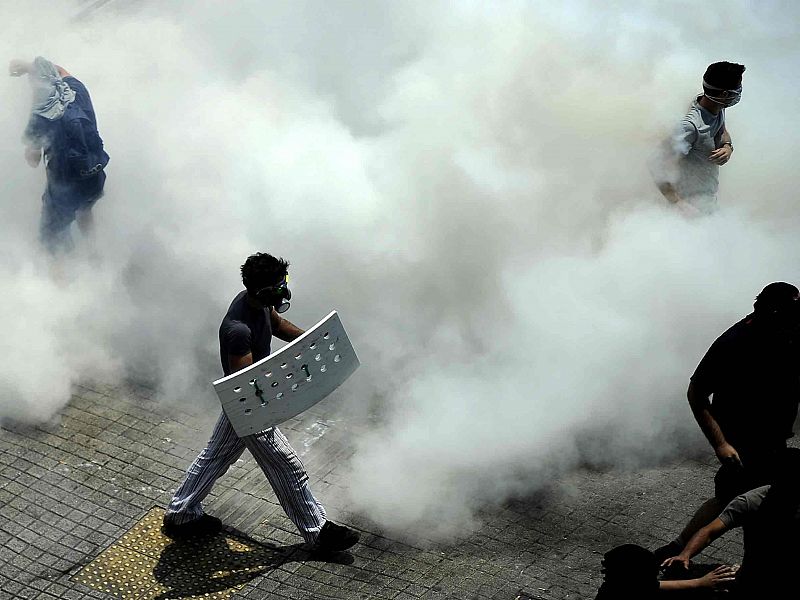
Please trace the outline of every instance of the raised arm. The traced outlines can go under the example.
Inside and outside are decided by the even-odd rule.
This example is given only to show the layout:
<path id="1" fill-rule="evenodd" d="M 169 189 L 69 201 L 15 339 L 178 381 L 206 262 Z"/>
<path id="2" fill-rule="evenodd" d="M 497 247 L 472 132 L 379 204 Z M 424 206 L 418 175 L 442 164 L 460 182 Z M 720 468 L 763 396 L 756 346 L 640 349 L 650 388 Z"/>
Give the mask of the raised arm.
<path id="1" fill-rule="evenodd" d="M 33 62 L 17 59 L 12 59 L 9 63 L 9 74 L 14 77 L 19 77 L 32 72 L 34 68 Z M 67 77 L 72 75 L 65 69 L 58 65 L 53 65 L 61 78 Z"/>

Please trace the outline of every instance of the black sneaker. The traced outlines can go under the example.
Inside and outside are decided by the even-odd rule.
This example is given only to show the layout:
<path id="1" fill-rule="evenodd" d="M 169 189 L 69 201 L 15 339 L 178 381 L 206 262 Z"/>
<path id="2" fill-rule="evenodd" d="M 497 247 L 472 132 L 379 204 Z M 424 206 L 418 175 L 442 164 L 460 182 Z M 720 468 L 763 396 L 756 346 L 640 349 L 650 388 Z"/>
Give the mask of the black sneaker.
<path id="1" fill-rule="evenodd" d="M 345 550 L 355 545 L 360 540 L 360 533 L 347 527 L 335 524 L 331 521 L 326 521 L 321 530 L 312 550 L 322 552 L 335 552 Z"/>
<path id="2" fill-rule="evenodd" d="M 219 533 L 222 528 L 222 523 L 220 519 L 204 513 L 202 516 L 196 519 L 185 523 L 179 524 L 172 523 L 165 520 L 161 528 L 162 533 L 168 537 L 176 540 L 202 536 L 213 535 Z"/>
<path id="3" fill-rule="evenodd" d="M 683 546 L 675 540 L 674 540 L 658 548 L 653 552 L 658 565 L 660 566 L 666 559 L 676 556 L 683 550 Z"/>

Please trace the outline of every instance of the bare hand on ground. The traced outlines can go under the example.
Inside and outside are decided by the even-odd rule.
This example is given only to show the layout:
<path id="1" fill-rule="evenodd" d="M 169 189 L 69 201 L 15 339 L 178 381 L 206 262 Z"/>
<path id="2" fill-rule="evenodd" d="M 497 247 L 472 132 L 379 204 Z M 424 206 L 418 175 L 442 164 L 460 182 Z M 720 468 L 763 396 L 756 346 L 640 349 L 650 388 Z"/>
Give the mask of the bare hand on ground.
<path id="1" fill-rule="evenodd" d="M 735 580 L 736 573 L 738 570 L 738 566 L 722 565 L 700 578 L 701 586 L 714 589 L 719 589 L 724 587 Z"/>
<path id="2" fill-rule="evenodd" d="M 689 557 L 684 557 L 680 555 L 666 559 L 661 565 L 661 567 L 668 567 L 674 565 L 682 565 L 684 569 L 688 570 L 690 561 Z"/>

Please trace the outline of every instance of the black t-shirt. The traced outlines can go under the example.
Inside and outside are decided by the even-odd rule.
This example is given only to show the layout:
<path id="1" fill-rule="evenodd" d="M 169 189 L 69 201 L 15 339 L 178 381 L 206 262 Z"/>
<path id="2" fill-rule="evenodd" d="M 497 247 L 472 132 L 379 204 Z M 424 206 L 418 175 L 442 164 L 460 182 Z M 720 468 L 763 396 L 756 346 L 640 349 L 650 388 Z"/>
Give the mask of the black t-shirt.
<path id="1" fill-rule="evenodd" d="M 797 413 L 800 396 L 800 357 L 797 340 L 776 337 L 763 329 L 750 315 L 730 328 L 713 343 L 699 364 L 691 379 L 693 383 L 702 393 L 712 394 L 711 411 L 727 441 L 741 453 L 752 456 L 779 449 L 792 434 L 792 427 Z"/>
<path id="2" fill-rule="evenodd" d="M 771 511 L 765 503 L 770 487 L 766 485 L 749 491 L 732 500 L 718 517 L 728 529 L 742 526 L 744 533 L 744 554 L 741 568 L 737 574 L 737 588 L 749 590 L 765 590 L 765 584 L 769 583 L 779 591 L 795 588 L 794 571 L 800 557 L 800 550 L 792 542 L 800 531 L 800 509 L 790 501 L 782 506 L 773 504 Z M 785 596 L 773 596 L 763 593 L 751 597 L 780 598 Z"/>
<path id="3" fill-rule="evenodd" d="M 228 356 L 242 356 L 252 353 L 254 363 L 270 355 L 270 345 L 272 334 L 270 316 L 268 309 L 252 307 L 247 301 L 247 291 L 242 291 L 233 300 L 219 328 L 220 354 L 223 370 L 226 376 L 231 373 Z"/>

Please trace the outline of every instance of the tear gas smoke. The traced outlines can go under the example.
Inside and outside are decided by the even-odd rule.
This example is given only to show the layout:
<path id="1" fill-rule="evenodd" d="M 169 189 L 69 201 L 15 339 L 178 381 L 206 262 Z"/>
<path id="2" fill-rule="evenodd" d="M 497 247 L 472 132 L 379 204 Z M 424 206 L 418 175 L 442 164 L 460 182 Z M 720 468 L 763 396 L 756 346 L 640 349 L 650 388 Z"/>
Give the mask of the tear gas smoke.
<path id="1" fill-rule="evenodd" d="M 24 165 L 19 137 L 27 116 L 27 89 L 18 79 L 0 78 L 6 108 L 0 117 L 0 172 L 5 180 L 2 267 L 5 358 L 0 376 L 0 416 L 36 421 L 48 419 L 68 401 L 71 385 L 82 379 L 132 376 L 157 382 L 165 400 L 217 407 L 208 382 L 219 374 L 215 333 L 223 311 L 239 286 L 237 267 L 251 251 L 266 250 L 291 259 L 294 297 L 291 320 L 308 326 L 334 306 L 339 309 L 364 365 L 340 401 L 344 412 L 373 415 L 374 429 L 354 442 L 349 505 L 394 534 L 446 539 L 468 531 L 479 508 L 538 488 L 583 460 L 627 466 L 658 459 L 700 439 L 683 396 L 689 375 L 711 340 L 750 309 L 755 294 L 770 280 L 797 281 L 797 172 L 792 151 L 800 125 L 789 101 L 796 96 L 799 8 L 787 3 L 615 3 L 613 7 L 589 2 L 332 3 L 111 2 L 78 23 L 69 20 L 77 5 L 0 8 L 7 32 L 0 44 L 7 58 L 44 55 L 81 78 L 91 92 L 111 160 L 105 198 L 98 203 L 95 248 L 83 243 L 54 281 L 34 239 L 43 174 Z M 644 159 L 684 112 L 708 63 L 719 59 L 745 63 L 744 100 L 727 114 L 737 153 L 721 173 L 720 214 L 690 222 L 664 207 L 649 178 Z"/>

